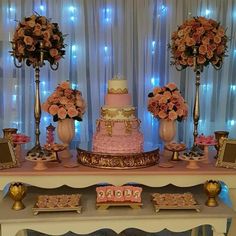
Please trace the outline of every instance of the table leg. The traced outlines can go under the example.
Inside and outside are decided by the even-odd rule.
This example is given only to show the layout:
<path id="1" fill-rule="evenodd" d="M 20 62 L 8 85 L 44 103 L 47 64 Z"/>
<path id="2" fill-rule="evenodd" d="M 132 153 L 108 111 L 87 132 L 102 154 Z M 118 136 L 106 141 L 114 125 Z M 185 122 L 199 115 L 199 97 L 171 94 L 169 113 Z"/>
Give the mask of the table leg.
<path id="1" fill-rule="evenodd" d="M 236 211 L 236 189 L 234 189 L 230 188 L 229 191 L 230 197 L 232 204 L 232 208 L 233 206 L 234 211 Z M 232 218 L 231 224 L 227 235 L 230 236 L 235 236 L 236 228 L 236 217 L 234 218 Z"/>

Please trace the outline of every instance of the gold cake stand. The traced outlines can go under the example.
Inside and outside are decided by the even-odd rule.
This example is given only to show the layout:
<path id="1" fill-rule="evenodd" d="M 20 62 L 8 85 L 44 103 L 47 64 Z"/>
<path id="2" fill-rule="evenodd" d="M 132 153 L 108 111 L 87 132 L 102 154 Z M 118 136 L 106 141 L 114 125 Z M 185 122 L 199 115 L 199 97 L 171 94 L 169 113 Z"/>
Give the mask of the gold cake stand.
<path id="1" fill-rule="evenodd" d="M 91 167 L 99 168 L 118 169 L 126 169 L 143 168 L 151 166 L 157 164 L 160 158 L 159 153 L 159 148 L 150 151 L 146 151 L 139 153 L 127 153 L 129 154 L 121 153 L 118 154 L 112 153 L 113 154 L 94 152 L 77 147 L 77 154 L 78 162 L 81 164 Z"/>

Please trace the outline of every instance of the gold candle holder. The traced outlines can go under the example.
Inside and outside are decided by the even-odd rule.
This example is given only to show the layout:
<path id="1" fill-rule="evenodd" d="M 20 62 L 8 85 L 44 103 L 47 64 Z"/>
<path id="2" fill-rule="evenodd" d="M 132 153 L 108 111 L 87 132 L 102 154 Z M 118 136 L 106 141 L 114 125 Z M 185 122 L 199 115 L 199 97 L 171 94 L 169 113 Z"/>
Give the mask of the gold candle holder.
<path id="1" fill-rule="evenodd" d="M 9 189 L 9 193 L 10 197 L 14 200 L 12 207 L 13 210 L 21 210 L 25 208 L 25 206 L 22 201 L 23 199 L 26 195 L 27 188 L 24 184 L 17 182 L 12 184 L 11 184 Z"/>
<path id="2" fill-rule="evenodd" d="M 218 203 L 216 199 L 219 194 L 221 190 L 221 185 L 219 181 L 211 180 L 207 181 L 206 181 L 204 185 L 204 190 L 208 197 L 207 201 L 206 201 L 205 205 L 209 207 L 213 207 L 218 206 Z"/>
<path id="3" fill-rule="evenodd" d="M 217 159 L 219 154 L 220 142 L 221 138 L 228 138 L 229 132 L 227 131 L 215 131 L 214 134 L 215 134 L 215 138 L 217 142 L 217 146 L 216 144 L 215 147 L 217 151 L 216 157 Z"/>

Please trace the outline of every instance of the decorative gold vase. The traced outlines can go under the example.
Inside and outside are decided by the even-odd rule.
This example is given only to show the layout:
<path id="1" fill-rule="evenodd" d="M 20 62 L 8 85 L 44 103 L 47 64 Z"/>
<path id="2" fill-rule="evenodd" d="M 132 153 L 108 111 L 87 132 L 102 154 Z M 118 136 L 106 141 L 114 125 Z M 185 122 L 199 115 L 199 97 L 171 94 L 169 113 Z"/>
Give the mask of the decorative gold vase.
<path id="1" fill-rule="evenodd" d="M 204 185 L 204 190 L 208 197 L 207 201 L 206 201 L 205 205 L 209 207 L 213 207 L 218 206 L 218 203 L 216 199 L 219 194 L 221 190 L 221 185 L 219 181 L 211 180 L 207 181 L 206 181 Z"/>
<path id="2" fill-rule="evenodd" d="M 75 123 L 74 119 L 70 119 L 66 118 L 68 119 L 60 120 L 58 121 L 57 130 L 58 137 L 67 148 L 60 153 L 60 157 L 64 158 L 68 158 L 72 156 L 69 150 L 69 146 L 75 134 Z"/>
<path id="3" fill-rule="evenodd" d="M 160 119 L 159 124 L 159 135 L 161 139 L 162 139 L 165 144 L 171 142 L 175 138 L 176 132 L 176 121 L 171 121 L 164 119 Z"/>
<path id="4" fill-rule="evenodd" d="M 17 182 L 12 184 L 11 184 L 9 189 L 9 193 L 10 197 L 14 200 L 12 207 L 13 210 L 21 210 L 25 208 L 25 206 L 22 201 L 23 199 L 26 195 L 27 188 L 24 184 Z"/>

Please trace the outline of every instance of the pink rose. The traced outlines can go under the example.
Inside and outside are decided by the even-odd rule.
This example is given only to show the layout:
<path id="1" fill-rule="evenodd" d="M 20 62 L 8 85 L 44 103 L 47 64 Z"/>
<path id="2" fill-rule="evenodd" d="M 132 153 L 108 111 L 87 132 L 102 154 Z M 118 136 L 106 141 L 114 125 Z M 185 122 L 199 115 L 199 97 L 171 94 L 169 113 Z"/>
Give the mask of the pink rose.
<path id="1" fill-rule="evenodd" d="M 70 101 L 65 97 L 61 97 L 60 99 L 60 103 L 64 105 L 68 103 Z"/>
<path id="2" fill-rule="evenodd" d="M 53 115 L 56 115 L 58 113 L 59 109 L 60 108 L 56 105 L 51 105 L 49 108 L 49 113 Z"/>
<path id="3" fill-rule="evenodd" d="M 47 29 L 46 31 L 43 31 L 42 34 L 44 38 L 44 39 L 49 40 L 50 38 L 50 33 Z"/>
<path id="4" fill-rule="evenodd" d="M 61 119 L 65 119 L 67 114 L 67 111 L 62 107 L 60 107 L 58 111 L 58 118 Z"/>

